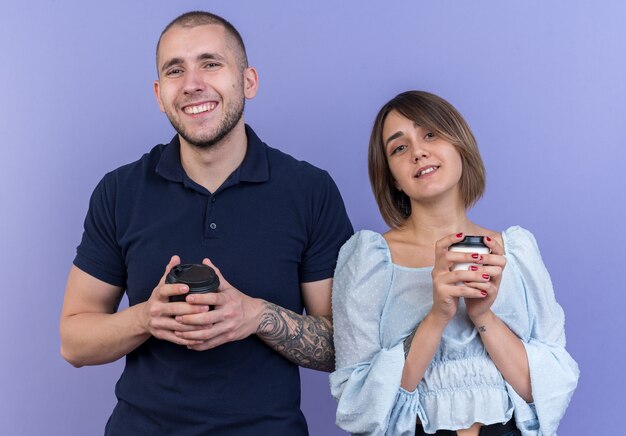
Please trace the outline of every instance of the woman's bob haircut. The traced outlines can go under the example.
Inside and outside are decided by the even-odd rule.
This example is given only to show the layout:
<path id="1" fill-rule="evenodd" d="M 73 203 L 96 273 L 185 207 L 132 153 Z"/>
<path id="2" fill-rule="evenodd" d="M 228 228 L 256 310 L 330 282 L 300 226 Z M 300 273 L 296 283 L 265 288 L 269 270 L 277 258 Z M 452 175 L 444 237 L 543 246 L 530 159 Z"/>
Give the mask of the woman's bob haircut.
<path id="1" fill-rule="evenodd" d="M 454 146 L 460 154 L 462 165 L 462 174 L 459 182 L 460 192 L 466 209 L 470 208 L 482 195 L 485 189 L 485 169 L 473 133 L 459 112 L 447 101 L 433 94 L 422 91 L 407 91 L 396 96 L 382 107 L 376 117 L 371 134 L 368 153 L 368 169 L 371 186 L 381 214 L 386 223 L 392 228 L 400 228 L 411 213 L 410 198 L 403 192 L 398 190 L 389 168 L 382 134 L 385 121 L 389 113 L 395 111 L 423 128 L 427 129 Z"/>

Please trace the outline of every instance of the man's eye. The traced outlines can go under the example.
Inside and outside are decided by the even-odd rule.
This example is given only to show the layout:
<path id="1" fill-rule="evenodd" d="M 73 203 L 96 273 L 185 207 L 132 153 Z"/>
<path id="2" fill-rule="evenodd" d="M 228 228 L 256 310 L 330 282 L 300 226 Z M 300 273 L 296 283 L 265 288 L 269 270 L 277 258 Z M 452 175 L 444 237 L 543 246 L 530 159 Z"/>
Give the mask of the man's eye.
<path id="1" fill-rule="evenodd" d="M 166 75 L 168 76 L 177 75 L 182 73 L 182 69 L 173 69 L 168 71 L 167 71 Z"/>
<path id="2" fill-rule="evenodd" d="M 219 67 L 220 65 L 220 64 L 215 62 L 211 62 L 206 64 L 205 63 L 205 68 L 210 68 L 210 69 Z"/>
<path id="3" fill-rule="evenodd" d="M 394 155 L 400 152 L 405 150 L 408 147 L 405 145 L 400 145 L 396 147 L 391 151 L 390 155 Z"/>

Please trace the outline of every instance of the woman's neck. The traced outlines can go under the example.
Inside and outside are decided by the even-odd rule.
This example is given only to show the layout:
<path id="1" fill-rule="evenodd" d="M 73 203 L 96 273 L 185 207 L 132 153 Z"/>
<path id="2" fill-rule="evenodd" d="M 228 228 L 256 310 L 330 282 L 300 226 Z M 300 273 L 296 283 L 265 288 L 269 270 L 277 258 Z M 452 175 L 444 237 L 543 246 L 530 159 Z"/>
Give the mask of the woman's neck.
<path id="1" fill-rule="evenodd" d="M 457 204 L 444 204 L 440 203 L 434 204 L 412 203 L 412 212 L 400 230 L 405 234 L 404 236 L 409 239 L 420 245 L 433 246 L 435 242 L 448 235 L 462 232 L 465 234 L 471 234 L 481 228 L 470 221 L 466 214 L 465 208 L 459 203 Z"/>

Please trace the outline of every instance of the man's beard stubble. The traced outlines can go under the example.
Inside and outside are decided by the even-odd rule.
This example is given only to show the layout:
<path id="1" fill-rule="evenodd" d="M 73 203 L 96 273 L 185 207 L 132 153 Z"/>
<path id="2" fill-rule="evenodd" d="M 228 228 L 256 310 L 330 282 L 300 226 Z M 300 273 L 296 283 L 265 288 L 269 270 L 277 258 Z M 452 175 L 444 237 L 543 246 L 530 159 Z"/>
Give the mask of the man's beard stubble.
<path id="1" fill-rule="evenodd" d="M 245 98 L 243 98 L 239 104 L 227 109 L 215 132 L 211 137 L 205 138 L 194 138 L 187 132 L 182 124 L 168 114 L 166 114 L 171 124 L 180 136 L 187 142 L 193 146 L 202 149 L 208 149 L 221 141 L 230 133 L 241 119 L 243 115 L 245 104 Z"/>

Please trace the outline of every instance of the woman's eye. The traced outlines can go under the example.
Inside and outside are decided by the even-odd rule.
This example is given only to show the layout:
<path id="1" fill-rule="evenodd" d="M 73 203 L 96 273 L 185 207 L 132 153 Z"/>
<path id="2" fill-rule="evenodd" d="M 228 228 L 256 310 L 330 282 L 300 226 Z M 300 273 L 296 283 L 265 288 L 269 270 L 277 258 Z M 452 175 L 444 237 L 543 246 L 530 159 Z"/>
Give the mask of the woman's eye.
<path id="1" fill-rule="evenodd" d="M 390 155 L 394 155 L 406 149 L 408 147 L 405 145 L 400 145 L 394 148 L 393 148 L 390 154 Z"/>
<path id="2" fill-rule="evenodd" d="M 436 135 L 432 132 L 428 132 L 427 134 L 426 132 L 425 139 L 430 140 L 432 140 L 436 138 Z"/>

